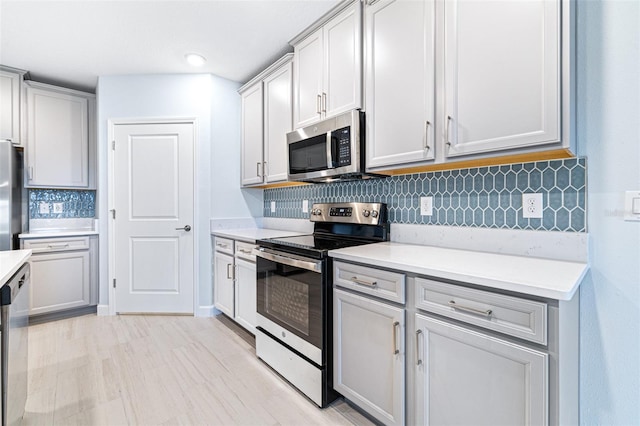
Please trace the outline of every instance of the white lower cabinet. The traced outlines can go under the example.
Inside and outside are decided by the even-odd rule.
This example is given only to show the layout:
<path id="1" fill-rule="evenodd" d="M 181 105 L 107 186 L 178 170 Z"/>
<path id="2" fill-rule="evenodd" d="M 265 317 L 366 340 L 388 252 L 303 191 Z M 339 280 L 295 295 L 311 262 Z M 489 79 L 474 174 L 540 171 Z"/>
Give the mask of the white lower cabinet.
<path id="1" fill-rule="evenodd" d="M 381 422 L 388 425 L 401 425 L 405 423 L 405 352 L 404 348 L 405 312 L 403 308 L 354 294 L 334 288 L 334 388 L 344 396 Z"/>
<path id="2" fill-rule="evenodd" d="M 37 315 L 85 307 L 97 304 L 97 239 L 86 236 L 71 238 L 49 238 L 37 239 L 22 241 L 23 248 L 32 250 L 34 255 L 30 258 L 31 268 L 31 286 L 30 315 Z"/>
<path id="3" fill-rule="evenodd" d="M 256 263 L 236 258 L 236 269 L 235 302 L 235 315 L 234 319 L 241 325 L 249 331 L 255 334 L 257 304 L 256 285 Z"/>
<path id="4" fill-rule="evenodd" d="M 214 257 L 215 284 L 214 285 L 214 307 L 232 318 L 234 317 L 234 258 L 230 255 L 216 251 Z"/>
<path id="5" fill-rule="evenodd" d="M 415 318 L 416 359 L 413 369 L 416 379 L 416 424 L 425 425 L 548 425 L 548 354 L 430 317 L 418 313 Z"/>

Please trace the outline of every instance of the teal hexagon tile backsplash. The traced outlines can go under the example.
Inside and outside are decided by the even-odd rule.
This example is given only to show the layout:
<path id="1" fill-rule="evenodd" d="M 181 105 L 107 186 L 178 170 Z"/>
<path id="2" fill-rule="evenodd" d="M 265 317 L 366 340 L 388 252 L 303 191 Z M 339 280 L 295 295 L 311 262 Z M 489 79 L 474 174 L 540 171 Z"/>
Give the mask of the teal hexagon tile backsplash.
<path id="1" fill-rule="evenodd" d="M 302 200 L 309 200 L 310 204 L 320 202 L 374 201 L 387 203 L 390 223 L 403 223 L 554 231 L 577 232 L 586 232 L 586 157 L 475 168 L 396 176 L 386 178 L 269 189 L 264 190 L 264 217 L 309 218 L 308 213 L 302 213 Z M 541 193 L 543 197 L 543 219 L 529 219 L 522 216 L 522 193 Z M 433 196 L 433 214 L 425 217 L 420 214 L 420 200 L 422 196 Z M 270 201 L 277 201 L 275 214 L 270 211 Z"/>

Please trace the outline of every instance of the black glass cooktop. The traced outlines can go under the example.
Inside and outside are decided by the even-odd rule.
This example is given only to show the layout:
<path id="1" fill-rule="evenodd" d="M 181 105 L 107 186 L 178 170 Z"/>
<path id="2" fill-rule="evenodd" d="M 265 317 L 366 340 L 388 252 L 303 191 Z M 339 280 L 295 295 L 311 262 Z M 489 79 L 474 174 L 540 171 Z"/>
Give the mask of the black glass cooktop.
<path id="1" fill-rule="evenodd" d="M 270 239 L 264 239 L 257 242 L 261 247 L 267 247 L 287 251 L 292 253 L 309 254 L 309 252 L 314 252 L 314 254 L 324 256 L 330 250 L 372 243 L 373 242 L 361 239 L 338 237 L 340 238 L 314 235 L 300 235 L 302 236 L 281 237 Z"/>

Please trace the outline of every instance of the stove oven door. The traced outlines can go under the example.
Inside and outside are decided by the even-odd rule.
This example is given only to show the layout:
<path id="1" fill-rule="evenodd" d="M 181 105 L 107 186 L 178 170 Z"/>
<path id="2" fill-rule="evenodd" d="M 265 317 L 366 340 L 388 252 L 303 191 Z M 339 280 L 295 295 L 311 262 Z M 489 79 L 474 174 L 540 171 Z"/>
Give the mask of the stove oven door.
<path id="1" fill-rule="evenodd" d="M 326 261 L 301 257 L 268 249 L 260 249 L 257 253 L 257 323 L 259 329 L 298 352 L 319 366 L 324 366 L 322 354 L 323 347 L 323 328 L 326 321 L 325 296 L 322 291 L 327 288 L 326 277 Z"/>

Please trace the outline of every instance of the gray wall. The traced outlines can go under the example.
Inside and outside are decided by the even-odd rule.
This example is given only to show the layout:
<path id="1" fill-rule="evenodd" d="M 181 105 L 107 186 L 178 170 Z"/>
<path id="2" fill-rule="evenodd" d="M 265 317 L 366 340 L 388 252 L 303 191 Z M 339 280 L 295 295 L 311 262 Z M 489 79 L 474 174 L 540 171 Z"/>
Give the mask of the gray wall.
<path id="1" fill-rule="evenodd" d="M 581 423 L 627 425 L 640 424 L 640 222 L 623 222 L 624 190 L 640 190 L 640 3 L 636 0 L 578 1 L 578 142 L 580 154 L 588 156 L 588 231 L 590 235 L 591 271 L 581 288 L 581 333 L 580 394 Z"/>

